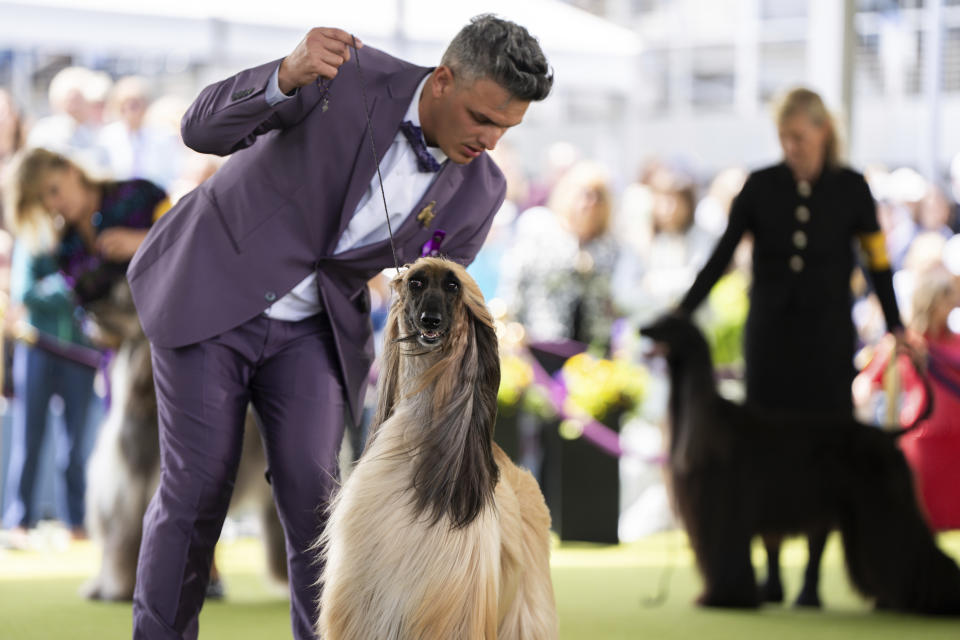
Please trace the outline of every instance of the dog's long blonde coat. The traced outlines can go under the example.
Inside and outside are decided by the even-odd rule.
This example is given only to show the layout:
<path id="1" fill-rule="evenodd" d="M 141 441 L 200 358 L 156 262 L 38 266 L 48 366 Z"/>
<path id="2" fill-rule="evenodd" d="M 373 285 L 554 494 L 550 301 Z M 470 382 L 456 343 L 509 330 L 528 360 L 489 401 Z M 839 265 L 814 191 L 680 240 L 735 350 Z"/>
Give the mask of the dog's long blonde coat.
<path id="1" fill-rule="evenodd" d="M 514 465 L 498 446 L 492 445 L 499 476 L 493 499 L 470 524 L 457 529 L 446 515 L 435 521 L 430 511 L 417 511 L 414 489 L 418 431 L 424 422 L 430 393 L 403 395 L 379 430 L 331 506 L 330 518 L 320 543 L 325 546 L 325 564 L 318 630 L 322 640 L 550 640 L 557 637 L 556 615 L 549 565 L 549 515 L 537 483 L 530 474 Z M 413 381 L 424 364 L 412 357 L 401 378 Z"/>

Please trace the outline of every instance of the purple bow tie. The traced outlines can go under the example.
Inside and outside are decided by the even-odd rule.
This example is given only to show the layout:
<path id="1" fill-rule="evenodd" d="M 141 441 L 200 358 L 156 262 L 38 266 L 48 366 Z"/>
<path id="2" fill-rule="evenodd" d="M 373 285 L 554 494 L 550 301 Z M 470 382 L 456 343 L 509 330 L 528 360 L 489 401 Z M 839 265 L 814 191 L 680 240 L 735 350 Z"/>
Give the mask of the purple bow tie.
<path id="1" fill-rule="evenodd" d="M 441 169 L 441 165 L 436 159 L 428 150 L 421 129 L 409 121 L 403 121 L 400 126 L 400 130 L 404 135 L 410 144 L 415 153 L 418 167 L 421 172 L 436 172 Z"/>

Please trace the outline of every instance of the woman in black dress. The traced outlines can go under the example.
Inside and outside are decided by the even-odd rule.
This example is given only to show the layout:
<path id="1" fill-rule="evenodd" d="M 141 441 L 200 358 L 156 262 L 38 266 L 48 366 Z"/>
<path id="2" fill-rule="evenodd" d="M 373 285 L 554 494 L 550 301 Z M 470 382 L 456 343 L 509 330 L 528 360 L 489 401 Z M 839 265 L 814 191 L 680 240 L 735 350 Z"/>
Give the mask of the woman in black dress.
<path id="1" fill-rule="evenodd" d="M 862 175 L 839 163 L 835 126 L 819 95 L 802 87 L 787 94 L 776 116 L 783 157 L 782 162 L 752 173 L 732 205 L 727 229 L 680 305 L 681 312 L 692 313 L 726 269 L 741 238 L 747 231 L 753 235 L 752 285 L 745 334 L 746 392 L 748 404 L 773 412 L 852 415 L 851 385 L 854 375 L 855 328 L 852 320 L 850 278 L 856 262 L 855 245 L 862 250 L 863 260 L 881 304 L 888 329 L 901 339 L 903 330 L 894 295 L 890 265 L 871 193 Z M 819 564 L 827 531 L 809 536 L 810 560 L 798 605 L 819 606 L 817 591 Z M 772 602 L 783 598 L 779 577 L 779 539 L 766 538 L 769 569 L 763 597 Z"/>

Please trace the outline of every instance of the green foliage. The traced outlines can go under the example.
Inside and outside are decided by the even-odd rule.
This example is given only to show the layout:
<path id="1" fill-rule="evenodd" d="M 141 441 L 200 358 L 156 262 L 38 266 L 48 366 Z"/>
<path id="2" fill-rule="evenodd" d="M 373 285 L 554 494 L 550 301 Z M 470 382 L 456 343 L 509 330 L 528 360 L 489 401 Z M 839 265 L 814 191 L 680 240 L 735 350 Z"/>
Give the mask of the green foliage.
<path id="1" fill-rule="evenodd" d="M 715 366 L 720 367 L 740 366 L 743 362 L 743 333 L 749 307 L 748 286 L 747 277 L 738 271 L 732 271 L 719 280 L 712 290 L 708 298 L 710 320 L 704 330 L 711 349 L 711 354 Z"/>

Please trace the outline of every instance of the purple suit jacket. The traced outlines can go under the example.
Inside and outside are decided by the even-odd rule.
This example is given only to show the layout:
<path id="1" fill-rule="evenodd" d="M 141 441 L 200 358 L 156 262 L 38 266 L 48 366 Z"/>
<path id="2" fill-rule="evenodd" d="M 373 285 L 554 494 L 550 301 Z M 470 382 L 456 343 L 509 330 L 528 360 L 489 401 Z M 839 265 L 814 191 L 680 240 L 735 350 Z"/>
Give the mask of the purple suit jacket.
<path id="1" fill-rule="evenodd" d="M 355 59 L 348 61 L 325 90 L 314 83 L 302 88 L 296 97 L 271 107 L 264 98 L 265 87 L 279 60 L 244 71 L 204 89 L 182 119 L 184 142 L 196 151 L 233 156 L 213 177 L 187 195 L 154 225 L 129 265 L 128 277 L 144 331 L 155 346 L 173 348 L 203 341 L 254 318 L 315 270 L 321 299 L 330 319 L 348 404 L 355 419 L 359 416 L 366 377 L 374 355 L 367 280 L 394 263 L 388 240 L 332 254 L 375 172 Z M 447 232 L 440 253 L 467 265 L 479 250 L 505 194 L 505 178 L 486 153 L 464 166 L 447 162 L 413 211 L 418 212 L 432 201 L 435 217 L 427 228 L 411 214 L 394 232 L 399 263 L 413 262 L 436 229 Z M 393 140 L 419 82 L 431 69 L 409 64 L 368 46 L 361 51 L 362 76 L 372 120 L 376 149 L 381 159 Z"/>

